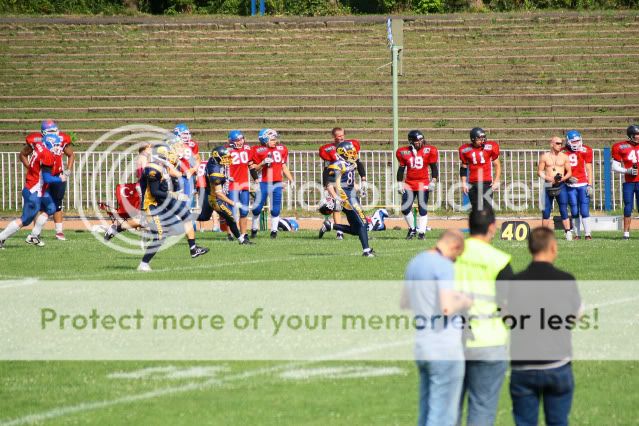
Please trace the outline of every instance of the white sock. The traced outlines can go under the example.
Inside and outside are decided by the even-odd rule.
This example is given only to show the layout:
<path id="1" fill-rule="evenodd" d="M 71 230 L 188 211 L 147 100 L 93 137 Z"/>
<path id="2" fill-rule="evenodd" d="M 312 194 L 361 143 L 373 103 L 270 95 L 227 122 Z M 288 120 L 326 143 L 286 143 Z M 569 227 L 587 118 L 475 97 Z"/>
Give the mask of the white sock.
<path id="1" fill-rule="evenodd" d="M 59 223 L 55 223 L 55 232 L 58 233 L 63 233 L 63 223 L 61 222 Z"/>
<path id="2" fill-rule="evenodd" d="M 406 222 L 409 228 L 410 229 L 414 229 L 414 216 L 412 210 L 409 214 L 404 216 Z"/>
<path id="3" fill-rule="evenodd" d="M 575 234 L 575 236 L 579 236 L 580 234 L 580 216 L 576 217 L 578 218 L 573 218 L 573 230 Z"/>
<path id="4" fill-rule="evenodd" d="M 239 238 L 238 239 L 239 242 L 242 243 L 244 242 L 245 238 L 245 234 L 241 234 Z"/>
<path id="5" fill-rule="evenodd" d="M 427 226 L 428 222 L 428 215 L 423 215 L 425 216 L 420 216 L 418 220 L 418 232 L 421 233 L 425 233 L 426 231 Z"/>
<path id="6" fill-rule="evenodd" d="M 584 229 L 584 234 L 587 236 L 591 236 L 590 217 L 582 217 L 582 221 Z"/>
<path id="7" fill-rule="evenodd" d="M 251 229 L 254 230 L 258 230 L 259 228 L 260 217 L 258 216 L 253 216 L 252 221 L 252 225 Z"/>
<path id="8" fill-rule="evenodd" d="M 19 223 L 17 219 L 13 221 L 0 233 L 0 241 L 3 241 L 7 239 L 17 232 L 21 227 L 21 226 L 17 224 Z"/>
<path id="9" fill-rule="evenodd" d="M 276 232 L 278 231 L 279 217 L 280 216 L 272 216 L 271 219 L 271 230 L 272 232 Z"/>
<path id="10" fill-rule="evenodd" d="M 41 234 L 43 226 L 45 225 L 48 219 L 48 215 L 45 213 L 41 213 L 37 218 L 31 234 L 35 236 L 39 236 Z"/>
<path id="11" fill-rule="evenodd" d="M 623 236 L 626 237 L 630 237 L 630 232 L 628 231 L 624 231 Z M 2 239 L 1 237 L 0 239 Z"/>

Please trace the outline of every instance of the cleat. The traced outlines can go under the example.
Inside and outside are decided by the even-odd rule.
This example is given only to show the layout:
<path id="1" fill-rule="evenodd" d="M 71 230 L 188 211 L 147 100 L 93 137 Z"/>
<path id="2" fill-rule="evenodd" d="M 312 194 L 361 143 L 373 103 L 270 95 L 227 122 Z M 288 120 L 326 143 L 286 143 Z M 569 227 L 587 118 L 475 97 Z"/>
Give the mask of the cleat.
<path id="1" fill-rule="evenodd" d="M 332 230 L 332 224 L 330 221 L 326 220 L 325 220 L 322 225 L 322 226 L 319 231 L 319 239 L 321 239 L 324 235 L 327 231 L 328 232 Z"/>
<path id="2" fill-rule="evenodd" d="M 31 234 L 30 234 L 26 237 L 25 241 L 27 244 L 34 245 L 39 247 L 43 247 L 45 244 L 39 237 Z"/>
<path id="3" fill-rule="evenodd" d="M 336 237 L 337 240 L 341 240 L 345 239 L 343 237 L 343 233 L 340 231 L 338 231 Z"/>
<path id="4" fill-rule="evenodd" d="M 271 231 L 270 236 L 271 239 L 276 239 L 277 237 L 277 231 Z"/>
<path id="5" fill-rule="evenodd" d="M 408 231 L 406 238 L 406 240 L 412 240 L 416 235 L 416 230 L 412 228 L 411 227 Z"/>
<path id="6" fill-rule="evenodd" d="M 5 249 L 4 242 L 5 244 L 5 240 L 0 240 L 0 250 L 4 250 Z"/>
<path id="7" fill-rule="evenodd" d="M 364 251 L 362 256 L 365 257 L 375 257 L 376 254 L 373 249 L 371 249 L 367 251 Z"/>
<path id="8" fill-rule="evenodd" d="M 251 245 L 255 244 L 251 241 L 250 241 L 249 237 L 245 235 L 243 239 L 244 240 L 239 241 L 239 244 L 244 245 Z"/>
<path id="9" fill-rule="evenodd" d="M 573 240 L 579 240 L 582 238 L 578 235 L 575 235 L 573 238 Z"/>
<path id="10" fill-rule="evenodd" d="M 65 236 L 63 232 L 60 232 L 55 234 L 55 238 L 61 241 L 66 241 L 66 240 Z"/>
<path id="11" fill-rule="evenodd" d="M 585 240 L 592 240 L 592 236 L 590 235 L 586 235 L 585 238 Z"/>
<path id="12" fill-rule="evenodd" d="M 630 237 L 628 236 L 623 236 L 623 238 L 621 239 L 626 240 L 630 240 Z"/>
<path id="13" fill-rule="evenodd" d="M 425 238 L 425 233 L 419 233 L 418 236 L 418 240 L 424 240 Z"/>
<path id="14" fill-rule="evenodd" d="M 227 240 L 232 242 L 233 241 L 236 239 L 232 236 L 234 235 L 228 234 L 227 235 Z"/>
<path id="15" fill-rule="evenodd" d="M 250 238 L 255 238 L 257 236 L 258 232 L 258 230 L 256 229 L 252 229 L 251 232 Z"/>
<path id="16" fill-rule="evenodd" d="M 104 238 L 105 241 L 109 241 L 119 232 L 117 228 L 117 225 L 113 224 L 105 231 Z"/>
<path id="17" fill-rule="evenodd" d="M 147 263 L 141 262 L 137 268 L 137 271 L 142 272 L 152 272 L 152 270 L 149 264 Z"/>
<path id="18" fill-rule="evenodd" d="M 209 250 L 208 248 L 196 246 L 195 248 L 191 250 L 191 257 L 194 258 L 198 257 L 205 254 L 209 252 Z"/>

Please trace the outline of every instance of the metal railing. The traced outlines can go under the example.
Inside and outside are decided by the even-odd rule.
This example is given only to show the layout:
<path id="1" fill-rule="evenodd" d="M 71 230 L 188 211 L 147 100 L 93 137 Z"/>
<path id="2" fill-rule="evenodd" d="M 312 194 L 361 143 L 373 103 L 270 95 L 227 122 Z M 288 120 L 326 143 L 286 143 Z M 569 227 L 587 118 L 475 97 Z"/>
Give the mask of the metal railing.
<path id="1" fill-rule="evenodd" d="M 97 201 L 113 202 L 115 184 L 134 180 L 134 155 L 122 153 L 78 152 L 76 156 L 76 165 L 84 162 L 84 168 L 77 167 L 70 177 L 64 204 L 67 209 L 92 209 Z M 542 202 L 542 183 L 537 176 L 537 163 L 543 150 L 501 150 L 502 172 L 502 188 L 493 195 L 499 209 L 522 210 L 540 209 Z M 297 185 L 294 190 L 284 187 L 284 208 L 314 210 L 323 196 L 321 185 L 323 163 L 315 151 L 297 151 L 289 153 L 289 166 Z M 399 195 L 392 185 L 395 172 L 391 168 L 393 152 L 388 151 L 361 151 L 361 158 L 366 167 L 370 190 L 368 196 L 361 200 L 365 208 L 381 206 L 390 207 L 399 205 Z M 456 150 L 441 150 L 439 167 L 440 173 L 440 184 L 430 197 L 429 203 L 432 209 L 460 210 L 462 197 L 459 181 L 459 158 Z M 26 170 L 20 162 L 18 153 L 0 152 L 0 210 L 18 210 L 22 208 L 21 190 L 24 184 Z M 593 166 L 594 186 L 593 209 L 604 210 L 604 159 L 603 150 L 595 148 Z M 623 176 L 614 172 L 612 179 L 612 190 L 611 205 L 613 209 L 621 207 Z"/>

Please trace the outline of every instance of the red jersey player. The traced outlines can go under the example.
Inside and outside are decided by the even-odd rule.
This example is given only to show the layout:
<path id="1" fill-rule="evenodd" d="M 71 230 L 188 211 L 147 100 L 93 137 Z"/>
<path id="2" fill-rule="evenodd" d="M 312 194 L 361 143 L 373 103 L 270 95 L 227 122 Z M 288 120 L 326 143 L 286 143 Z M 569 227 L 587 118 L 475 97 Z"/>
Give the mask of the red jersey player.
<path id="1" fill-rule="evenodd" d="M 485 132 L 482 128 L 477 127 L 470 130 L 470 138 L 471 142 L 463 145 L 459 149 L 459 154 L 461 162 L 460 173 L 462 189 L 464 193 L 468 195 L 471 205 L 473 209 L 483 209 L 483 203 L 484 199 L 488 200 L 492 207 L 492 192 L 498 188 L 501 174 L 501 164 L 499 158 L 500 149 L 498 144 L 494 141 L 488 141 Z"/>
<path id="2" fill-rule="evenodd" d="M 428 221 L 427 206 L 430 190 L 435 189 L 435 182 L 438 177 L 438 152 L 437 148 L 426 143 L 423 133 L 418 130 L 413 130 L 408 133 L 409 145 L 398 149 L 396 155 L 399 166 L 397 174 L 397 180 L 401 185 L 399 190 L 402 195 L 401 211 L 408 225 L 409 230 L 406 239 L 413 239 L 417 233 L 419 240 L 424 239 Z M 415 198 L 417 198 L 419 213 L 419 220 L 417 229 L 415 229 L 412 208 Z M 431 173 L 429 177 L 429 168 Z"/>
<path id="3" fill-rule="evenodd" d="M 284 175 L 289 181 L 292 188 L 294 184 L 293 178 L 287 166 L 288 154 L 287 148 L 279 142 L 279 135 L 275 130 L 266 128 L 260 130 L 258 134 L 260 145 L 252 148 L 250 160 L 251 168 L 257 171 L 261 171 L 260 189 L 256 196 L 252 212 L 253 217 L 252 222 L 251 237 L 255 237 L 258 231 L 260 214 L 266 201 L 267 196 L 270 196 L 271 202 L 271 238 L 277 238 L 277 233 L 282 202 L 282 181 Z"/>
<path id="4" fill-rule="evenodd" d="M 618 142 L 612 146 L 612 168 L 615 172 L 623 174 L 625 179 L 623 184 L 624 228 L 623 239 L 628 240 L 630 236 L 631 215 L 635 201 L 639 210 L 639 175 L 638 171 L 639 155 L 639 125 L 632 125 L 627 128 L 627 140 Z"/>
<path id="5" fill-rule="evenodd" d="M 53 176 L 52 171 L 54 167 L 54 155 L 51 151 L 60 145 L 61 138 L 56 135 L 46 135 L 41 142 L 34 142 L 32 146 L 33 151 L 29 160 L 25 182 L 22 192 L 23 200 L 23 211 L 21 217 L 11 222 L 0 234 L 0 249 L 4 249 L 5 241 L 23 227 L 29 225 L 39 212 L 43 212 L 37 218 L 33 231 L 26 239 L 27 243 L 39 246 L 44 245 L 39 236 L 41 231 L 49 216 L 55 213 L 56 207 L 51 196 L 48 191 L 48 184 L 65 182 L 66 178 L 64 174 Z"/>
<path id="6" fill-rule="evenodd" d="M 345 132 L 343 128 L 339 127 L 334 127 L 331 132 L 333 138 L 333 142 L 323 145 L 319 149 L 320 158 L 324 161 L 324 166 L 322 174 L 322 184 L 325 189 L 327 185 L 328 173 L 328 165 L 338 160 L 337 155 L 337 145 L 340 143 L 345 141 Z M 360 191 L 364 194 L 367 189 L 367 181 L 365 168 L 359 157 L 359 153 L 361 148 L 359 140 L 353 139 L 349 139 L 358 153 L 357 168 L 361 180 Z M 334 212 L 332 213 L 334 224 L 340 224 L 340 212 Z M 342 240 L 343 238 L 343 233 L 338 230 L 336 238 Z"/>
<path id="7" fill-rule="evenodd" d="M 33 152 L 34 148 L 34 144 L 43 142 L 43 138 L 48 135 L 55 135 L 60 138 L 59 143 L 51 148 L 54 156 L 54 163 L 51 173 L 54 176 L 59 176 L 63 173 L 67 179 L 70 174 L 75 160 L 75 154 L 71 145 L 72 140 L 70 135 L 59 131 L 57 124 L 52 120 L 44 120 L 41 124 L 41 132 L 30 133 L 26 138 L 26 144 L 20 153 L 20 159 L 24 166 L 28 169 L 28 158 Z M 62 182 L 49 184 L 49 192 L 53 200 L 56 207 L 56 211 L 53 215 L 55 226 L 56 238 L 63 241 L 66 239 L 63 232 L 63 214 L 62 210 L 64 197 L 66 190 L 66 181 Z M 67 158 L 67 163 L 65 168 L 63 162 L 63 153 Z"/>
<path id="8" fill-rule="evenodd" d="M 566 145 L 563 151 L 568 157 L 570 163 L 572 175 L 567 181 L 567 192 L 570 209 L 573 222 L 573 229 L 575 233 L 574 239 L 580 239 L 580 217 L 584 227 L 585 240 L 591 240 L 591 229 L 589 215 L 589 210 L 590 198 L 593 193 L 592 181 L 593 175 L 592 171 L 593 153 L 591 148 L 583 144 L 581 134 L 576 130 L 571 130 L 566 133 Z"/>
<path id="9" fill-rule="evenodd" d="M 231 157 L 231 163 L 229 167 L 230 182 L 229 187 L 229 198 L 233 200 L 234 204 L 233 214 L 237 216 L 239 212 L 239 218 L 240 232 L 244 237 L 245 244 L 250 244 L 247 233 L 247 227 L 250 199 L 250 191 L 249 172 L 256 179 L 258 174 L 253 170 L 249 170 L 249 164 L 251 160 L 252 150 L 250 146 L 245 143 L 245 138 L 243 134 L 240 130 L 230 130 L 228 137 L 228 145 Z"/>

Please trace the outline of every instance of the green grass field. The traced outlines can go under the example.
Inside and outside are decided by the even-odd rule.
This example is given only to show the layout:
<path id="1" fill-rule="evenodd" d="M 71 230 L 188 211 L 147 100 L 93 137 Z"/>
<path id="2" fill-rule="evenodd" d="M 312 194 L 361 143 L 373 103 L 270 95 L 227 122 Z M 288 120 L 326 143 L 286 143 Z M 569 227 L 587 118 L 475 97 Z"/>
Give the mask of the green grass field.
<path id="1" fill-rule="evenodd" d="M 62 424 L 257 424 L 415 424 L 417 408 L 417 374 L 412 362 L 135 362 L 0 362 L 0 425 L 39 423 Z M 149 275 L 134 272 L 139 260 L 136 256 L 121 254 L 99 243 L 87 232 L 67 232 L 68 242 L 55 241 L 51 232 L 45 232 L 46 247 L 40 248 L 25 245 L 23 232 L 7 242 L 5 251 L 0 251 L 0 279 L 36 278 L 40 279 L 107 280 L 268 279 L 381 280 L 400 280 L 406 264 L 413 255 L 432 245 L 437 232 L 429 233 L 425 242 L 404 240 L 404 231 L 372 232 L 372 245 L 380 256 L 373 259 L 361 258 L 358 240 L 351 237 L 337 242 L 330 234 L 319 242 L 315 232 L 303 231 L 296 233 L 283 233 L 274 241 L 261 234 L 256 240 L 256 246 L 246 247 L 225 241 L 220 233 L 198 233 L 199 243 L 211 248 L 209 255 L 193 260 L 188 258 L 184 241 L 157 255 L 152 264 L 155 271 Z M 575 362 L 576 391 L 571 420 L 576 425 L 634 425 L 639 414 L 634 393 L 639 383 L 639 362 Z M 558 266 L 585 280 L 630 280 L 639 272 L 636 255 L 639 240 L 621 241 L 619 233 L 595 233 L 592 241 L 560 242 Z M 514 270 L 521 270 L 530 261 L 524 243 L 496 241 L 496 245 L 512 254 Z M 503 387 L 497 421 L 501 425 L 512 424 L 507 386 Z"/>

